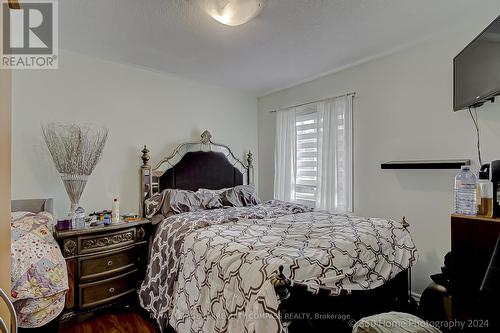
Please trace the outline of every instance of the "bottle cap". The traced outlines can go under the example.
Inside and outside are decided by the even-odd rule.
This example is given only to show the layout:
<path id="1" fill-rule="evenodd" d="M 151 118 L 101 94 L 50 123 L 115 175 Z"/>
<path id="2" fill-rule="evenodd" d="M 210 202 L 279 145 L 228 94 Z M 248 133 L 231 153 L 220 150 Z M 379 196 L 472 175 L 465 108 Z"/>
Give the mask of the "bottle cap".
<path id="1" fill-rule="evenodd" d="M 488 180 L 489 178 L 489 173 L 486 171 L 480 171 L 479 174 L 479 179 L 484 180 Z"/>
<path id="2" fill-rule="evenodd" d="M 488 180 L 489 178 L 489 173 L 490 165 L 488 164 L 483 164 L 479 172 L 479 179 L 484 180 Z"/>

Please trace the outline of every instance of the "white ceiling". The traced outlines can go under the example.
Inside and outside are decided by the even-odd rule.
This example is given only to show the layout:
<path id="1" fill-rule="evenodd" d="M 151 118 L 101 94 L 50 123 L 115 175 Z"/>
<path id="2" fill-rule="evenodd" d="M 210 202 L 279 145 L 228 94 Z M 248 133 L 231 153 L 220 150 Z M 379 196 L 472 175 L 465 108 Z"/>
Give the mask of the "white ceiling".
<path id="1" fill-rule="evenodd" d="M 447 30 L 449 26 L 467 18 L 478 4 L 478 0 L 269 0 L 263 11 L 257 18 L 242 26 L 230 27 L 218 23 L 199 9 L 196 0 L 59 0 L 60 22 L 60 46 L 65 49 L 172 73 L 189 78 L 234 89 L 246 93 L 259 96 L 293 85 L 416 41 Z"/>

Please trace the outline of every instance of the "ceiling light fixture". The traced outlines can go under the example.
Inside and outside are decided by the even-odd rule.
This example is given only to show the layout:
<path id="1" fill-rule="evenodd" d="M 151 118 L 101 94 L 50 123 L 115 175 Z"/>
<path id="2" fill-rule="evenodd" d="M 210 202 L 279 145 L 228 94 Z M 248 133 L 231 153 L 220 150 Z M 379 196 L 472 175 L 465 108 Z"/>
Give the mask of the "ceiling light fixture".
<path id="1" fill-rule="evenodd" d="M 257 16 L 262 10 L 266 1 L 267 0 L 202 0 L 201 2 L 203 10 L 214 19 L 223 24 L 231 26 L 236 26 L 244 24 Z"/>

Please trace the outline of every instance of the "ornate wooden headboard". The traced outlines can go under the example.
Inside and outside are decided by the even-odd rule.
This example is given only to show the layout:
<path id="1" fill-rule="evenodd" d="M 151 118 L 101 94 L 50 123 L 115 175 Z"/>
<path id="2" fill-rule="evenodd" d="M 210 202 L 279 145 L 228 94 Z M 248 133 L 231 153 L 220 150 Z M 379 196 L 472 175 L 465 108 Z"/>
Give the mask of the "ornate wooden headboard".
<path id="1" fill-rule="evenodd" d="M 200 188 L 219 189 L 253 183 L 253 157 L 250 151 L 246 156 L 246 165 L 233 154 L 228 146 L 212 142 L 210 132 L 206 130 L 201 134 L 201 138 L 198 142 L 182 143 L 176 148 L 172 154 L 162 159 L 153 167 L 149 164 L 150 158 L 148 149 L 145 145 L 142 151 L 141 182 L 141 213 L 143 214 L 144 201 L 155 193 L 169 188 L 191 190 L 195 191 Z"/>

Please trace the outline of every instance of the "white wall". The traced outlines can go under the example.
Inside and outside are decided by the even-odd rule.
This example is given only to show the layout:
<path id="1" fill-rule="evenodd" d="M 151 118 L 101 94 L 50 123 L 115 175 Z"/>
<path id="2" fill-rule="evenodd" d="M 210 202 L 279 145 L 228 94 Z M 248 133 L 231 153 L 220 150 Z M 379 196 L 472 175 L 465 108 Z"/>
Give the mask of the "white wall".
<path id="1" fill-rule="evenodd" d="M 186 80 L 175 76 L 102 60 L 67 51 L 60 51 L 59 70 L 18 71 L 13 74 L 13 106 L 12 199 L 50 197 L 55 198 L 55 207 L 59 217 L 69 209 L 69 201 L 61 181 L 49 156 L 42 138 L 40 126 L 42 122 L 53 121 L 68 123 L 100 124 L 109 128 L 109 138 L 102 158 L 89 180 L 80 202 L 87 211 L 110 208 L 113 196 L 119 195 L 121 202 L 121 212 L 137 212 L 139 205 L 139 181 L 140 151 L 145 143 L 149 146 L 153 163 L 172 151 L 178 143 L 199 139 L 202 130 L 210 129 L 214 141 L 228 144 L 237 156 L 243 159 L 245 152 L 252 149 L 257 160 L 257 102 L 255 98 L 246 96 L 217 87 Z"/>
<path id="2" fill-rule="evenodd" d="M 399 219 L 405 214 L 411 226 L 411 232 L 420 253 L 420 259 L 414 270 L 414 290 L 420 292 L 430 281 L 429 274 L 439 272 L 445 254 L 450 248 L 450 228 L 449 215 L 452 205 L 452 187 L 456 170 L 401 170 L 381 170 L 380 164 L 389 160 L 468 158 L 473 159 L 477 167 L 475 132 L 467 111 L 452 113 L 452 58 L 500 13 L 499 8 L 482 8 L 478 8 L 478 13 L 466 20 L 457 31 L 417 45 L 394 54 L 279 92 L 259 98 L 259 147 L 260 193 L 266 199 L 273 197 L 273 149 L 275 130 L 275 117 L 269 110 L 354 91 L 358 92 L 354 102 L 354 179 L 355 213 L 366 216 L 381 216 Z M 500 100 L 495 104 L 485 106 L 479 110 L 482 140 L 483 157 L 485 161 L 500 159 Z"/>

